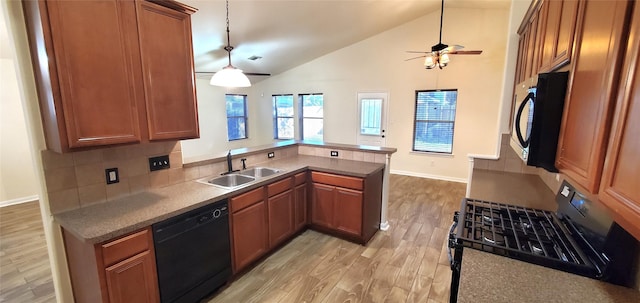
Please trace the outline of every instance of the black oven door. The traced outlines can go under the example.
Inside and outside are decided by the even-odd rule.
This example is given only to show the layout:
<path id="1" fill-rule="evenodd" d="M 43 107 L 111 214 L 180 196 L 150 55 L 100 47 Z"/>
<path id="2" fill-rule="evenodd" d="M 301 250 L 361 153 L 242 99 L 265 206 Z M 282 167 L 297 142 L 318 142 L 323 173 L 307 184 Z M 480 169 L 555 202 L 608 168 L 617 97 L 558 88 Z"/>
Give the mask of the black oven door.
<path id="1" fill-rule="evenodd" d="M 452 271 L 452 277 L 450 291 L 450 302 L 453 303 L 457 302 L 457 298 L 460 276 L 461 265 L 463 248 L 461 244 L 457 241 L 456 230 L 458 224 L 458 220 L 459 212 L 455 212 L 453 218 L 453 222 L 450 227 L 448 239 L 448 257 L 449 261 Z"/>

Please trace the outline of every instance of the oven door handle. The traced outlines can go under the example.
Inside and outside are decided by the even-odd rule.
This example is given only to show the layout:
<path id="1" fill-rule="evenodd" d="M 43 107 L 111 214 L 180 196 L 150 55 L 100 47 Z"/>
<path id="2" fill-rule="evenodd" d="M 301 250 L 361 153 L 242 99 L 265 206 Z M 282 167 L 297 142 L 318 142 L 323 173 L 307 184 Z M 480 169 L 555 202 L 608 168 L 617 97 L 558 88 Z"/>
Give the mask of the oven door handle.
<path id="1" fill-rule="evenodd" d="M 458 221 L 454 219 L 454 221 L 451 225 L 449 231 L 449 241 L 447 249 L 447 254 L 452 271 L 456 269 L 452 253 L 452 249 L 455 245 L 456 243 L 454 230 L 457 228 Z"/>

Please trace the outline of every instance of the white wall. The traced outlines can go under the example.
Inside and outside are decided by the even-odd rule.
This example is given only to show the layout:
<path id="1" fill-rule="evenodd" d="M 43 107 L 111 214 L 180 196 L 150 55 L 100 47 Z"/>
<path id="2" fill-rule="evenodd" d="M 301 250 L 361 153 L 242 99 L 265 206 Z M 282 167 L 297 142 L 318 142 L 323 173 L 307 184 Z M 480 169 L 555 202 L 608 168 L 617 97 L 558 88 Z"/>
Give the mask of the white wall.
<path id="1" fill-rule="evenodd" d="M 232 149 L 262 145 L 273 141 L 272 120 L 272 105 L 270 96 L 261 97 L 253 93 L 251 88 L 241 89 L 228 89 L 209 85 L 209 80 L 196 79 L 198 111 L 199 116 L 200 138 L 181 141 L 184 163 L 196 161 L 202 158 L 222 156 L 227 150 Z M 249 139 L 239 140 L 228 142 L 227 137 L 226 112 L 225 94 L 247 94 L 248 128 Z"/>
<path id="2" fill-rule="evenodd" d="M 10 44 L 3 10 L 0 16 L 0 69 L 0 197 L 0 206 L 15 203 L 36 200 L 38 191 L 34 168 L 32 161 L 26 127 L 25 117 L 22 106 L 16 75 L 15 65 L 9 48 Z"/>
<path id="3" fill-rule="evenodd" d="M 484 54 L 477 56 L 452 56 L 450 65 L 441 70 L 424 70 L 421 60 L 403 61 L 411 56 L 405 50 L 427 50 L 438 41 L 439 11 L 430 14 L 342 49 L 260 82 L 245 91 L 249 93 L 250 106 L 258 107 L 257 117 L 249 118 L 265 124 L 249 126 L 251 131 L 259 128 L 255 142 L 270 142 L 272 136 L 271 95 L 286 93 L 323 93 L 325 102 L 325 142 L 356 144 L 357 126 L 357 92 L 382 91 L 389 93 L 389 121 L 387 135 L 387 146 L 397 148 L 398 152 L 392 156 L 392 172 L 460 181 L 465 181 L 468 173 L 467 154 L 496 154 L 500 129 L 499 117 L 503 84 L 507 31 L 509 23 L 509 9 L 475 9 L 447 8 L 443 34 L 443 43 L 465 45 L 467 50 L 482 49 Z M 415 90 L 458 88 L 458 98 L 453 155 L 420 154 L 411 152 L 412 144 Z M 223 92 L 210 88 L 206 82 L 198 81 L 198 98 L 203 138 L 182 144 L 185 158 L 201 153 L 196 148 L 206 147 L 206 152 L 221 152 L 231 145 L 226 143 L 226 129 L 219 132 L 217 141 L 208 141 L 215 137 L 203 136 L 212 126 L 203 123 L 203 117 L 216 116 L 224 119 L 224 105 L 218 105 L 216 109 L 204 107 L 202 97 L 213 100 L 223 98 Z M 220 133 L 224 136 L 224 140 L 220 140 Z"/>

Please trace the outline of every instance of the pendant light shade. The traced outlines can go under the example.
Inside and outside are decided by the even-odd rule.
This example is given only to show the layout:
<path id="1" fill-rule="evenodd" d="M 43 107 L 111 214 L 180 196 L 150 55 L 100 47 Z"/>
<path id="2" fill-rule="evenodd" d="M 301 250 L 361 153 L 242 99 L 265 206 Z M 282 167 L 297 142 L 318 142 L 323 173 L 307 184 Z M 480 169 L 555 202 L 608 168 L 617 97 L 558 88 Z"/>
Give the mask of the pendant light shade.
<path id="1" fill-rule="evenodd" d="M 230 44 L 229 15 L 229 1 L 227 0 L 226 3 L 226 22 L 227 44 L 224 49 L 228 52 L 228 65 L 221 70 L 215 73 L 212 77 L 210 81 L 210 85 L 228 87 L 250 87 L 251 85 L 249 80 L 242 70 L 234 67 L 231 63 L 231 51 L 235 48 Z"/>
<path id="2" fill-rule="evenodd" d="M 212 77 L 210 81 L 210 85 L 228 87 L 250 87 L 251 85 L 250 81 L 243 71 L 234 67 L 230 65 L 215 73 Z"/>

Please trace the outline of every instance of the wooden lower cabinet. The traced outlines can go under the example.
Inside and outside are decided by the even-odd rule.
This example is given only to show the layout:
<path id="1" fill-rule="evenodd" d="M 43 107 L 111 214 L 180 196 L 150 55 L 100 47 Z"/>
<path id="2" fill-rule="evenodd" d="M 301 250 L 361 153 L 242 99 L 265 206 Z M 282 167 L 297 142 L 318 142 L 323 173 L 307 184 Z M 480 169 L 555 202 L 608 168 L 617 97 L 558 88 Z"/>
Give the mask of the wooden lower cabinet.
<path id="1" fill-rule="evenodd" d="M 332 233 L 360 243 L 366 244 L 379 228 L 382 197 L 382 170 L 363 178 L 359 178 L 318 172 L 311 172 L 312 185 L 311 204 L 311 226 L 321 231 Z"/>
<path id="2" fill-rule="evenodd" d="M 231 198 L 230 201 L 232 214 L 230 219 L 231 229 L 230 227 L 232 245 L 233 267 L 235 273 L 243 269 L 252 262 L 258 259 L 268 251 L 268 234 L 267 211 L 266 204 L 264 200 L 264 190 L 262 187 L 236 197 Z M 238 210 L 234 205 L 247 205 L 246 207 Z M 247 202 L 248 199 L 254 199 L 254 201 Z"/>
<path id="3" fill-rule="evenodd" d="M 131 302 L 153 303 L 159 301 L 159 295 L 155 256 L 151 227 L 104 243 L 94 244 L 87 243 L 77 238 L 63 228 L 63 234 L 69 269 L 75 302 L 102 302 L 106 303 Z"/>
<path id="4" fill-rule="evenodd" d="M 335 188 L 335 193 L 336 203 L 334 211 L 334 220 L 333 224 L 335 228 L 341 231 L 355 235 L 360 237 L 362 230 L 363 191 L 359 191 L 341 188 Z"/>
<path id="5" fill-rule="evenodd" d="M 140 302 L 146 302 L 150 303 L 158 301 L 157 288 L 157 281 L 153 279 L 156 277 L 154 256 L 148 251 L 144 252 L 116 264 L 105 269 L 106 273 L 106 279 L 109 297 L 109 302 L 113 303 Z"/>
<path id="6" fill-rule="evenodd" d="M 268 198 L 269 230 L 269 247 L 274 247 L 286 240 L 294 233 L 294 197 L 293 190 L 289 189 L 289 190 Z"/>
<path id="7" fill-rule="evenodd" d="M 294 232 L 300 231 L 306 227 L 308 221 L 307 206 L 308 187 L 306 179 L 306 173 L 302 173 L 303 176 L 298 177 L 298 174 L 294 179 L 296 180 L 296 184 L 294 190 Z M 298 185 L 298 179 L 302 179 Z"/>
<path id="8" fill-rule="evenodd" d="M 334 196 L 334 191 L 335 187 L 323 184 L 313 183 L 311 206 L 311 223 L 318 226 L 323 226 L 329 228 L 333 228 L 333 221 L 335 201 Z"/>

